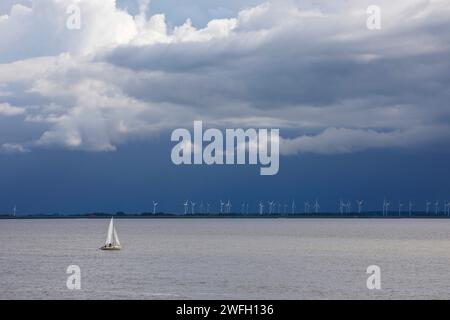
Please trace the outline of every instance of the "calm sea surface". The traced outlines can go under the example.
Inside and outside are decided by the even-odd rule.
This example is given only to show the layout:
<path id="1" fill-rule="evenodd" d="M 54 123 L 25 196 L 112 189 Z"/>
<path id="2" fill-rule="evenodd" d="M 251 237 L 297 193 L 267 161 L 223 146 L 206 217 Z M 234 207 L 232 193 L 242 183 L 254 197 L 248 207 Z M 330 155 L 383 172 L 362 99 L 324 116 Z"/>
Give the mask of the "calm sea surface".
<path id="1" fill-rule="evenodd" d="M 367 299 L 450 299 L 450 220 L 363 220 L 293 219 L 230 219 L 116 220 L 116 227 L 123 246 L 123 251 L 109 252 L 97 250 L 104 242 L 109 220 L 0 220 L 0 299 L 115 299 Z M 71 291 L 66 288 L 66 267 L 77 264 L 81 269 L 81 291 Z M 367 290 L 366 285 L 368 265 L 378 265 L 381 269 L 381 290 Z"/>

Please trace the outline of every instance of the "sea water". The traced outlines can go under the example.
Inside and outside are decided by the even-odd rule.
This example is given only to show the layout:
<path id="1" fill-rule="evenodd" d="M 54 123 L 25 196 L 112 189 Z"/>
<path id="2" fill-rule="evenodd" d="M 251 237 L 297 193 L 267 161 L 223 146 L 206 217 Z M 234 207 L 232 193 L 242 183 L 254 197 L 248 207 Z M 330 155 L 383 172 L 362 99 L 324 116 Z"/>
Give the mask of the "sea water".
<path id="1" fill-rule="evenodd" d="M 383 219 L 115 219 L 115 225 L 124 250 L 118 251 L 102 251 L 97 248 L 104 244 L 109 219 L 76 219 L 58 220 L 44 219 L 40 220 L 0 220 L 0 299 L 242 299 L 450 299 L 450 220 Z M 368 277 L 367 268 L 372 265 L 380 266 L 381 290 L 368 290 L 366 282 Z M 77 265 L 80 269 L 81 290 L 69 290 L 66 283 L 69 276 L 66 272 L 69 265 Z"/>

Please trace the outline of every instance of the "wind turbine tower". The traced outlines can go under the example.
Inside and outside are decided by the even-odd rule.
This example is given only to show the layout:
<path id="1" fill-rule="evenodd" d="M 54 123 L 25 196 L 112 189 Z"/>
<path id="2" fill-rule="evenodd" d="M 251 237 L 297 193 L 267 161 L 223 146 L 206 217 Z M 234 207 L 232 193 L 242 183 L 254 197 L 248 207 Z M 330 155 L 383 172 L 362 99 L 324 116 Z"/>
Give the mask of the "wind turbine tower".
<path id="1" fill-rule="evenodd" d="M 426 212 L 427 216 L 429 213 L 429 211 L 431 203 L 430 201 L 426 201 Z"/>
<path id="2" fill-rule="evenodd" d="M 339 206 L 339 211 L 341 214 L 341 216 L 344 212 L 344 203 L 342 199 L 340 199 Z"/>
<path id="3" fill-rule="evenodd" d="M 400 200 L 399 203 L 398 207 L 399 211 L 399 216 L 401 216 L 403 204 Z"/>
<path id="4" fill-rule="evenodd" d="M 156 208 L 158 204 L 157 202 L 153 201 L 153 213 L 155 216 L 156 212 Z"/>
<path id="5" fill-rule="evenodd" d="M 357 200 L 358 210 L 358 214 L 361 214 L 364 201 L 362 200 Z"/>
<path id="6" fill-rule="evenodd" d="M 273 213 L 274 201 L 270 201 L 268 202 L 269 206 L 269 214 L 272 214 Z"/>
<path id="7" fill-rule="evenodd" d="M 386 215 L 390 214 L 389 213 L 390 201 L 386 201 Z"/>
<path id="8" fill-rule="evenodd" d="M 304 207 L 305 214 L 309 214 L 310 209 L 310 205 L 308 201 L 306 202 L 305 203 L 305 209 Z"/>
<path id="9" fill-rule="evenodd" d="M 315 200 L 314 209 L 316 214 L 320 213 L 319 212 L 320 206 L 318 201 L 317 199 Z"/>
<path id="10" fill-rule="evenodd" d="M 184 214 L 186 215 L 188 212 L 189 200 L 185 200 L 187 201 L 183 204 L 184 206 Z"/>
<path id="11" fill-rule="evenodd" d="M 349 213 L 351 212 L 351 202 L 349 201 L 347 201 L 346 208 L 346 212 Z"/>
<path id="12" fill-rule="evenodd" d="M 389 213 L 389 209 L 390 203 L 389 201 L 385 199 L 383 203 L 383 216 L 387 216 Z"/>

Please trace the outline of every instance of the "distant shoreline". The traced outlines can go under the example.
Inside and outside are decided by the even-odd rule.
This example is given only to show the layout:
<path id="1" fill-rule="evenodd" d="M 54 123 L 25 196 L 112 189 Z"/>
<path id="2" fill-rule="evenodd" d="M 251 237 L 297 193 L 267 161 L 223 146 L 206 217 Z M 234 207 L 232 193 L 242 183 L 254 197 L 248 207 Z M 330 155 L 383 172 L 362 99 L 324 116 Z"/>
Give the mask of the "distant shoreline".
<path id="1" fill-rule="evenodd" d="M 372 213 L 356 214 L 323 213 L 313 214 L 274 214 L 270 215 L 248 214 L 193 214 L 186 215 L 158 213 L 160 214 L 110 214 L 102 213 L 65 215 L 55 214 L 51 215 L 47 214 L 23 215 L 16 216 L 8 215 L 0 215 L 0 220 L 52 219 L 109 219 L 113 217 L 117 219 L 450 219 L 450 216 L 444 215 L 427 215 L 423 213 L 414 213 L 411 215 L 394 215 L 382 216 L 382 214 L 377 212 Z"/>

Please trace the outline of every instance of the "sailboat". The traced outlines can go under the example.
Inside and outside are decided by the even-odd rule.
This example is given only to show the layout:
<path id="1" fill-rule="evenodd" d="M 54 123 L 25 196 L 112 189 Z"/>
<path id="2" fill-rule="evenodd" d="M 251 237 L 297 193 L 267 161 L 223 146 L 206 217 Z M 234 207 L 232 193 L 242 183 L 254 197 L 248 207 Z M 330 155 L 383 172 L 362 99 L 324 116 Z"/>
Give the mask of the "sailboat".
<path id="1" fill-rule="evenodd" d="M 110 221 L 110 222 L 106 239 L 105 245 L 100 248 L 102 250 L 119 250 L 122 248 L 115 228 L 114 225 L 114 221 L 112 217 Z"/>

